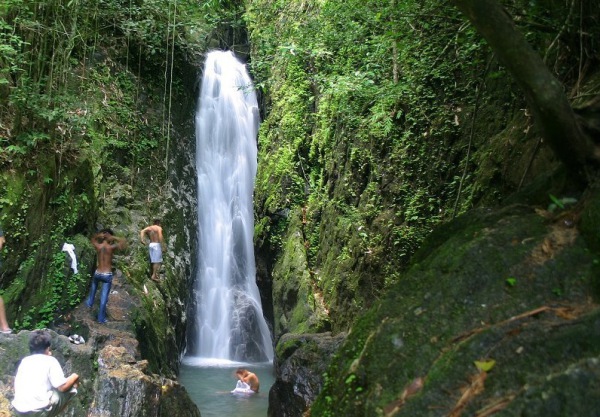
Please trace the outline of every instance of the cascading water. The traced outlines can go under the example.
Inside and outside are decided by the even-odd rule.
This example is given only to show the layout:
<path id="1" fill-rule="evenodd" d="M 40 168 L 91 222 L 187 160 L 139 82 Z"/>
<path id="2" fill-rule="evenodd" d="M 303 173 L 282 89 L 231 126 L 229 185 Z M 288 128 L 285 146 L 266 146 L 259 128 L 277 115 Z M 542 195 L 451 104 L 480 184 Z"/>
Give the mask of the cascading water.
<path id="1" fill-rule="evenodd" d="M 198 221 L 199 225 L 197 295 L 196 352 L 187 352 L 200 357 L 245 362 L 273 361 L 273 351 L 270 333 L 263 315 L 259 292 L 255 280 L 255 265 L 253 245 L 253 189 L 257 166 L 257 148 L 256 141 L 259 122 L 257 99 L 244 64 L 237 60 L 231 52 L 213 51 L 207 55 L 196 119 L 196 161 L 198 180 Z"/>

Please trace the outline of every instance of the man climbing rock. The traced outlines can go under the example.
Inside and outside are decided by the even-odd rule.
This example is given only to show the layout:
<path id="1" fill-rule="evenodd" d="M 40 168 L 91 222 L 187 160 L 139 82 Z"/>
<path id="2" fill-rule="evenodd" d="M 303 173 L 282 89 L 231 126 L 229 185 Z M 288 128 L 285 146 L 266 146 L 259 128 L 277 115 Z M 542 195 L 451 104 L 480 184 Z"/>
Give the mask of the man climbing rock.
<path id="1" fill-rule="evenodd" d="M 97 268 L 92 279 L 92 283 L 89 296 L 85 304 L 91 308 L 94 302 L 95 295 L 98 287 L 98 282 L 102 283 L 100 302 L 100 306 L 98 316 L 98 323 L 107 323 L 106 312 L 106 307 L 108 300 L 113 279 L 112 264 L 113 254 L 115 250 L 122 250 L 126 248 L 126 240 L 123 238 L 115 237 L 111 229 L 104 229 L 96 234 L 90 239 L 95 248 L 97 253 Z"/>
<path id="2" fill-rule="evenodd" d="M 146 245 L 146 235 L 150 241 L 149 246 L 149 250 L 150 262 L 152 266 L 152 270 L 151 279 L 158 282 L 159 281 L 158 274 L 163 260 L 162 257 L 162 252 L 166 249 L 163 238 L 163 230 L 159 219 L 155 219 L 152 225 L 145 228 L 140 231 L 140 239 L 143 244 Z"/>

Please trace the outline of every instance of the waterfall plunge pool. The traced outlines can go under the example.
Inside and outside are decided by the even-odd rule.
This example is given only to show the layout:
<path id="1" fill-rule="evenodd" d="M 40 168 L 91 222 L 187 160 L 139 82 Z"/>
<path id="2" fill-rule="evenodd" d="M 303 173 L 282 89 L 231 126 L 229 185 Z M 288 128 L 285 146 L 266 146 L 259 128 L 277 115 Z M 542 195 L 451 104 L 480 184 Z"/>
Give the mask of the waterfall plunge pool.
<path id="1" fill-rule="evenodd" d="M 235 416 L 254 417 L 267 417 L 269 391 L 274 382 L 274 371 L 272 363 L 251 364 L 218 360 L 213 360 L 194 357 L 185 357 L 180 368 L 179 382 L 185 387 L 190 397 L 197 405 L 200 410 L 202 417 L 231 417 Z M 260 382 L 260 393 L 248 396 L 234 395 L 229 392 L 235 388 L 237 380 L 234 374 L 237 367 L 243 367 L 256 374 Z"/>
<path id="2" fill-rule="evenodd" d="M 196 278 L 196 307 L 195 322 L 188 337 L 190 349 L 181 366 L 179 379 L 199 408 L 203 417 L 266 417 L 268 408 L 268 393 L 274 381 L 272 360 L 273 350 L 270 332 L 263 315 L 256 275 L 254 252 L 253 190 L 257 167 L 257 138 L 259 122 L 259 112 L 257 98 L 245 65 L 230 51 L 210 51 L 206 57 L 196 116 L 196 160 L 198 191 L 198 274 Z M 247 396 L 231 395 L 237 381 L 234 372 L 239 367 L 247 368 L 258 376 L 261 386 L 259 393 Z"/>

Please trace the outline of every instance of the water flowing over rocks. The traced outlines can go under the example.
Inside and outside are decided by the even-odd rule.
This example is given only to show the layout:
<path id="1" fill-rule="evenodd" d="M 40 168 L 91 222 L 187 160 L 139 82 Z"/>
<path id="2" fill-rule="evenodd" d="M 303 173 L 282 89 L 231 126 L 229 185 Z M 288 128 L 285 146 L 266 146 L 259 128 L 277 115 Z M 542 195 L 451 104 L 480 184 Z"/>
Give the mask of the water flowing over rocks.
<path id="1" fill-rule="evenodd" d="M 259 121 L 257 98 L 245 65 L 230 52 L 212 51 L 207 55 L 196 117 L 196 161 L 198 188 L 198 274 L 196 280 L 197 301 L 196 324 L 190 331 L 189 339 L 197 341 L 198 349 L 191 343 L 187 354 L 203 357 L 245 361 L 271 361 L 273 356 L 271 336 L 262 312 L 260 293 L 256 281 L 253 236 L 253 192 L 257 166 L 257 149 L 256 140 Z"/>

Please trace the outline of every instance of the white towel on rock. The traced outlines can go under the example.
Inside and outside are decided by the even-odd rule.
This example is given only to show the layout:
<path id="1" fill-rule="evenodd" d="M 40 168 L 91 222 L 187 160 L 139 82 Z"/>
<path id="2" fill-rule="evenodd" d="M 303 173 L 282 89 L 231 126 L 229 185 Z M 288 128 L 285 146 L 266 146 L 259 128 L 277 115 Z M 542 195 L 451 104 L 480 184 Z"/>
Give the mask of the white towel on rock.
<path id="1" fill-rule="evenodd" d="M 67 252 L 70 256 L 71 260 L 71 267 L 74 273 L 77 274 L 78 272 L 77 261 L 76 256 L 74 251 L 76 247 L 72 244 L 66 243 L 64 243 L 62 248 L 62 252 L 63 251 Z"/>

